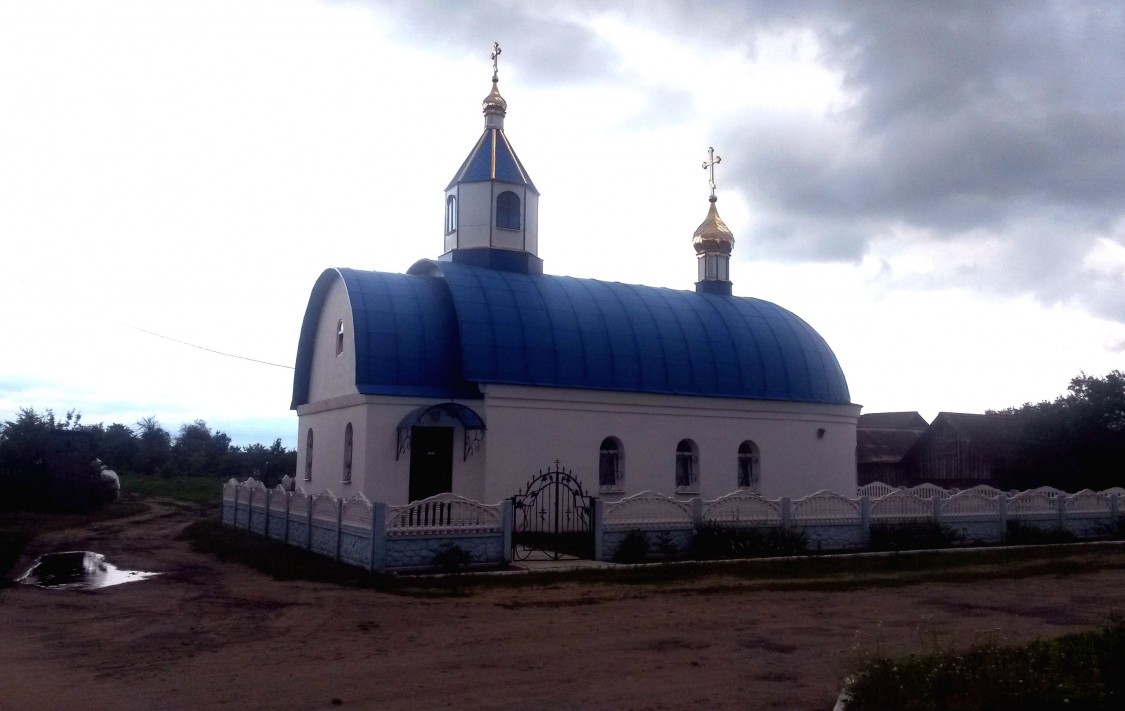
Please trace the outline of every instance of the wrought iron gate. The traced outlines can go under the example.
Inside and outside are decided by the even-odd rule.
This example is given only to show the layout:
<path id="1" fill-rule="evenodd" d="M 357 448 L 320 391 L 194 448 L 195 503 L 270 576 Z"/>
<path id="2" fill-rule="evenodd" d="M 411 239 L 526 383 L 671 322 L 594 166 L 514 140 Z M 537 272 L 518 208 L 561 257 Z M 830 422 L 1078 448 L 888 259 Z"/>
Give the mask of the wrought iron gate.
<path id="1" fill-rule="evenodd" d="M 557 460 L 552 468 L 542 471 L 528 483 L 522 491 L 511 498 L 514 510 L 512 543 L 514 559 L 525 560 L 532 557 L 545 557 L 555 561 L 565 556 L 592 558 L 594 551 L 593 528 L 593 499 L 569 470 L 563 468 Z"/>

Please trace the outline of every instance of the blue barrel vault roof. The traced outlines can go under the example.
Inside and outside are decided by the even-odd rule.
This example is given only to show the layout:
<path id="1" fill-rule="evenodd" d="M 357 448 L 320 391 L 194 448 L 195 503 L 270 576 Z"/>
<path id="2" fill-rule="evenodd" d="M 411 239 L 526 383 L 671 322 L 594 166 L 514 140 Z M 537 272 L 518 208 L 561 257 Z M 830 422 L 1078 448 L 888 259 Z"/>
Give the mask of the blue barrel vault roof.
<path id="1" fill-rule="evenodd" d="M 550 275 L 533 275 L 425 260 L 404 275 L 339 269 L 326 272 L 313 290 L 298 350 L 293 407 L 306 402 L 312 347 L 327 281 L 343 277 L 353 309 L 357 364 L 356 385 L 361 393 L 451 397 L 479 397 L 478 383 L 490 383 L 631 392 L 843 404 L 851 403 L 847 382 L 834 354 L 818 332 L 794 314 L 767 301 Z"/>

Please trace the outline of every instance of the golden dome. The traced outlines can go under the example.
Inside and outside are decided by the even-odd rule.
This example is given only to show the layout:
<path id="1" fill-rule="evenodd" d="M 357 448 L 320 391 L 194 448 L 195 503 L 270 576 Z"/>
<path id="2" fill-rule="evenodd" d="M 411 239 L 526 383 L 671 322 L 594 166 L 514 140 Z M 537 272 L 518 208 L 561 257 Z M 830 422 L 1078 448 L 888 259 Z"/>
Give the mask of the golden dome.
<path id="1" fill-rule="evenodd" d="M 502 117 L 506 115 L 506 109 L 507 105 L 505 100 L 500 94 L 498 90 L 496 77 L 494 75 L 492 89 L 482 102 L 483 112 L 486 116 L 491 115 L 498 115 Z"/>
<path id="2" fill-rule="evenodd" d="M 716 206 L 716 198 L 712 197 L 710 207 L 704 220 L 695 231 L 693 235 L 693 245 L 698 254 L 709 252 L 718 252 L 730 254 L 734 244 L 733 234 L 719 216 Z"/>

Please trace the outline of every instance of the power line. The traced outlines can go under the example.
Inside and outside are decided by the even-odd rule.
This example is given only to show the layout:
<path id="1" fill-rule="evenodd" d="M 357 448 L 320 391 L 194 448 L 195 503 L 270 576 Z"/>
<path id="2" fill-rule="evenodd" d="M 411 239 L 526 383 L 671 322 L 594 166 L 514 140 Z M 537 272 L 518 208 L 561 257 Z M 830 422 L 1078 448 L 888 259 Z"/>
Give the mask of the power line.
<path id="1" fill-rule="evenodd" d="M 294 366 L 285 365 L 239 355 L 225 352 L 203 346 L 185 341 L 119 321 L 114 321 L 120 325 L 150 335 L 171 341 L 219 355 L 290 370 L 295 370 Z"/>
<path id="2" fill-rule="evenodd" d="M 117 320 L 112 320 L 113 323 L 153 336 L 205 351 L 219 355 L 265 365 L 291 370 L 295 370 L 294 366 L 285 365 L 222 351 L 186 341 L 162 334 Z M 13 276 L 12 280 L 18 282 L 31 289 L 37 288 L 19 276 Z M 104 316 L 91 309 L 87 309 L 88 313 L 97 319 L 106 320 Z"/>

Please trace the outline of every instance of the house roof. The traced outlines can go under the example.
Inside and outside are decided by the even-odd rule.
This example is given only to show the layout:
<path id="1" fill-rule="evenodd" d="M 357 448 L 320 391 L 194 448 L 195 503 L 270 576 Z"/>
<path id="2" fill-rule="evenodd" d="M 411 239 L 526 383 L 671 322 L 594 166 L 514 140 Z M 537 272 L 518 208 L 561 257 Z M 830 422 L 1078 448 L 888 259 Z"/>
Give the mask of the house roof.
<path id="1" fill-rule="evenodd" d="M 889 429 L 923 431 L 929 426 L 926 420 L 916 411 L 908 412 L 886 412 L 864 413 L 859 416 L 857 427 L 862 428 L 878 428 Z"/>
<path id="2" fill-rule="evenodd" d="M 945 427 L 949 427 L 966 440 L 985 459 L 995 461 L 1012 456 L 1021 442 L 1023 422 L 1015 415 L 994 413 L 982 414 L 939 412 L 930 426 L 908 453 L 910 456 Z"/>
<path id="3" fill-rule="evenodd" d="M 908 429 L 897 429 L 863 428 L 857 427 L 857 464 L 892 463 L 898 463 L 920 437 L 923 431 Z"/>
<path id="4" fill-rule="evenodd" d="M 405 275 L 342 269 L 326 271 L 313 289 L 298 350 L 293 407 L 306 402 L 317 318 L 328 286 L 334 279 L 343 279 L 353 309 L 357 387 L 361 393 L 464 397 L 477 393 L 478 382 L 537 386 L 843 404 L 851 403 L 847 384 L 835 355 L 815 330 L 791 312 L 767 301 L 550 275 L 532 275 L 424 260 Z"/>

